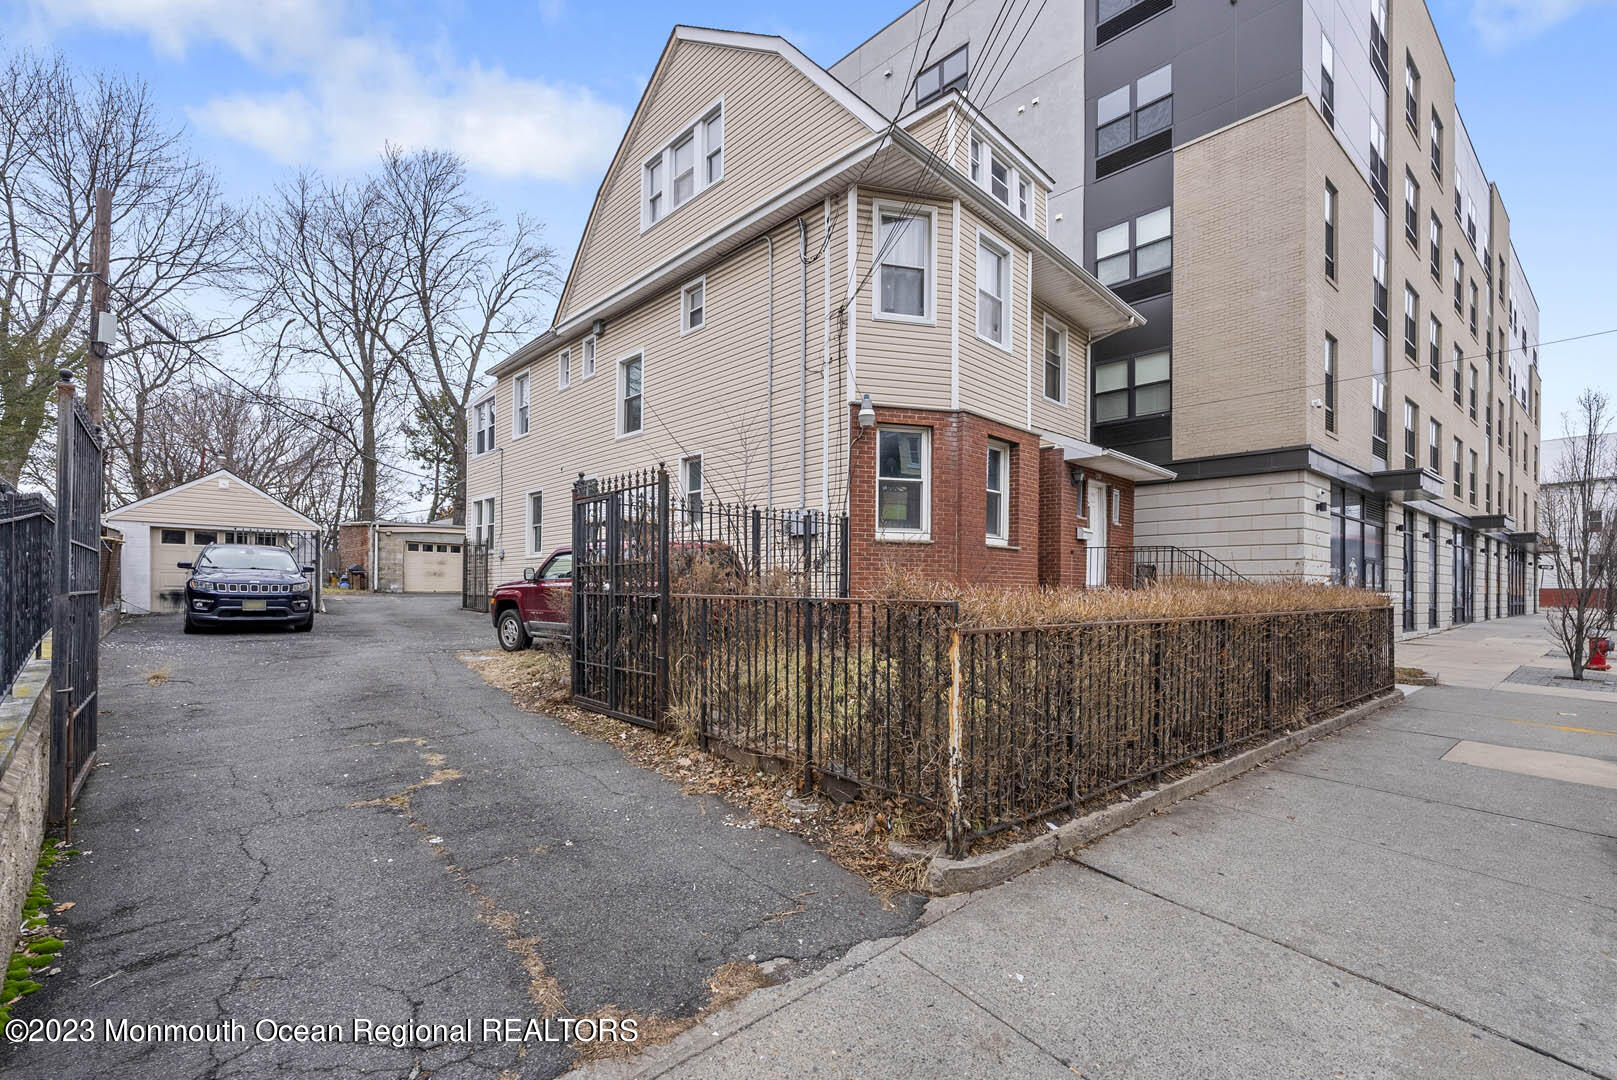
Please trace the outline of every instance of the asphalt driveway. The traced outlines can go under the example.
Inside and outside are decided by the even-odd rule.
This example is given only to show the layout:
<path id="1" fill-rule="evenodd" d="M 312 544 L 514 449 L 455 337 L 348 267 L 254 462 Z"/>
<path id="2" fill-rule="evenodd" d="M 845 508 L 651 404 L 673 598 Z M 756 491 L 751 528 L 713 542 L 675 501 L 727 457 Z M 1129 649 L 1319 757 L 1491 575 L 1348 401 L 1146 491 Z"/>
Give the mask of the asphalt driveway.
<path id="1" fill-rule="evenodd" d="M 858 880 L 794 837 L 753 827 L 718 800 L 692 797 L 557 722 L 521 712 L 456 658 L 459 651 L 494 647 L 486 618 L 456 610 L 454 597 L 342 597 L 311 635 L 280 633 L 182 636 L 178 617 L 131 620 L 104 643 L 99 769 L 83 791 L 74 843 L 85 852 L 51 875 L 53 897 L 75 905 L 60 917 L 69 943 L 62 972 L 14 1009 L 14 1016 L 119 1020 L 195 1024 L 233 1020 L 246 1025 L 246 1039 L 106 1042 L 1 1047 L 6 1076 L 222 1077 L 312 1073 L 492 1077 L 557 1075 L 573 1064 L 573 1051 L 557 1043 L 471 1040 L 400 1046 L 259 1041 L 257 1021 L 312 1025 L 443 1023 L 543 1016 L 586 1016 L 613 1009 L 640 1016 L 688 1016 L 705 1003 L 712 974 L 729 961 L 779 962 L 789 974 L 815 968 L 864 940 L 904 932 L 917 914 L 916 901 L 886 911 Z"/>

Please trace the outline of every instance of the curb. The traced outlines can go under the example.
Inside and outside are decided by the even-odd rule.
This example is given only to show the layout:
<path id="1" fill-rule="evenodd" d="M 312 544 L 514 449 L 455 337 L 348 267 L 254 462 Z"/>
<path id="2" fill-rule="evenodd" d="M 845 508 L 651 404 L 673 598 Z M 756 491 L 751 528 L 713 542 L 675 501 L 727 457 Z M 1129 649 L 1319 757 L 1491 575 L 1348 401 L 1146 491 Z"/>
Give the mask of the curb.
<path id="1" fill-rule="evenodd" d="M 1394 689 L 1302 729 L 1277 738 L 1136 797 L 1071 820 L 1044 835 L 995 851 L 959 859 L 935 857 L 927 868 L 927 889 L 932 895 L 947 896 L 1000 884 L 1023 872 L 1146 817 L 1153 811 L 1206 791 L 1272 759 L 1339 730 L 1405 698 L 1402 690 Z"/>

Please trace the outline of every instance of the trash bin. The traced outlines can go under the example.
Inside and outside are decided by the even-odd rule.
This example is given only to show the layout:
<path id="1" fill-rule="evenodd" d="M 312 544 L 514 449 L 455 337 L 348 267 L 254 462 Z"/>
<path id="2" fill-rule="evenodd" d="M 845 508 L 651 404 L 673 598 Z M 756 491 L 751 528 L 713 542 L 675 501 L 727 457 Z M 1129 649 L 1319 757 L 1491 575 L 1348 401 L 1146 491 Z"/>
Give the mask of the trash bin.
<path id="1" fill-rule="evenodd" d="M 367 573 L 363 566 L 356 564 L 349 567 L 347 575 L 352 590 L 367 590 Z"/>

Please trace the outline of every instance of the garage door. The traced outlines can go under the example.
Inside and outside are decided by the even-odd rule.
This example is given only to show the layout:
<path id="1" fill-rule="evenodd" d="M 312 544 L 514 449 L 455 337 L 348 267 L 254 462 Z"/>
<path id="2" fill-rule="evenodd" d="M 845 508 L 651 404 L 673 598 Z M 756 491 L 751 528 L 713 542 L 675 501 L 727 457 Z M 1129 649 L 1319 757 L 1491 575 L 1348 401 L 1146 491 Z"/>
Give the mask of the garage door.
<path id="1" fill-rule="evenodd" d="M 409 592 L 459 592 L 461 588 L 461 571 L 462 559 L 460 543 L 443 543 L 420 541 L 406 541 L 403 563 L 403 590 Z"/>
<path id="2" fill-rule="evenodd" d="M 176 567 L 178 561 L 192 561 L 205 543 L 213 543 L 218 533 L 174 528 L 155 528 L 151 529 L 151 581 L 152 591 L 150 607 L 153 612 L 174 612 L 182 609 L 184 602 L 184 585 L 190 572 Z"/>

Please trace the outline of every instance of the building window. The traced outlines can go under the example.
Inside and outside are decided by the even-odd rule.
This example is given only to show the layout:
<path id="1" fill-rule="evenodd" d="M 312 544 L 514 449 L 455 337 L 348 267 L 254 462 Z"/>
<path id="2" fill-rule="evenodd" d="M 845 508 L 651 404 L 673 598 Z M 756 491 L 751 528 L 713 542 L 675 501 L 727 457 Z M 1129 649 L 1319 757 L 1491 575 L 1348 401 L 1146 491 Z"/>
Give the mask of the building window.
<path id="1" fill-rule="evenodd" d="M 1504 447 L 1505 443 L 1506 425 L 1506 413 L 1503 399 L 1498 399 L 1498 408 L 1497 413 L 1498 419 L 1497 440 L 1499 447 Z"/>
<path id="2" fill-rule="evenodd" d="M 527 527 L 526 531 L 528 544 L 527 553 L 537 555 L 543 551 L 543 491 L 532 491 L 527 494 Z"/>
<path id="3" fill-rule="evenodd" d="M 1453 270 L 1453 303 L 1456 314 L 1463 314 L 1463 262 L 1457 250 L 1453 256 L 1452 266 Z"/>
<path id="4" fill-rule="evenodd" d="M 1097 101 L 1095 167 L 1097 180 L 1171 148 L 1172 102 L 1172 65 L 1166 65 L 1104 96 Z"/>
<path id="5" fill-rule="evenodd" d="M 1442 227 L 1439 215 L 1434 211 L 1430 213 L 1429 232 L 1429 242 L 1430 246 L 1429 261 L 1430 271 L 1434 281 L 1441 285 L 1440 254 L 1442 239 Z"/>
<path id="6" fill-rule="evenodd" d="M 1441 477 L 1441 452 L 1442 430 L 1441 424 L 1436 420 L 1428 419 L 1428 466 L 1429 470 Z"/>
<path id="7" fill-rule="evenodd" d="M 1324 240 L 1325 274 L 1332 279 L 1336 278 L 1337 190 L 1328 180 L 1325 185 L 1324 219 L 1325 227 Z"/>
<path id="8" fill-rule="evenodd" d="M 1457 343 L 1453 348 L 1453 354 L 1451 362 L 1452 374 L 1452 399 L 1455 406 L 1459 407 L 1463 405 L 1462 380 L 1462 370 L 1463 352 Z"/>
<path id="9" fill-rule="evenodd" d="M 929 533 L 930 491 L 929 429 L 889 427 L 878 428 L 877 465 L 877 535 L 924 539 Z"/>
<path id="10" fill-rule="evenodd" d="M 1469 368 L 1469 377 L 1468 392 L 1469 404 L 1468 409 L 1470 418 L 1474 421 L 1478 418 L 1478 369 L 1472 364 Z"/>
<path id="11" fill-rule="evenodd" d="M 1374 496 L 1366 496 L 1338 485 L 1333 485 L 1331 501 L 1331 554 L 1333 583 L 1376 590 L 1382 588 L 1383 548 L 1385 536 L 1384 503 Z"/>
<path id="12" fill-rule="evenodd" d="M 1469 316 L 1469 327 L 1473 335 L 1477 334 L 1478 324 L 1478 289 L 1476 283 L 1473 278 L 1468 284 Z"/>
<path id="13" fill-rule="evenodd" d="M 495 531 L 495 497 L 487 497 L 473 502 L 473 542 L 492 547 Z"/>
<path id="14" fill-rule="evenodd" d="M 681 293 L 681 334 L 688 333 L 702 328 L 705 323 L 705 277 L 685 286 Z"/>
<path id="15" fill-rule="evenodd" d="M 1169 352 L 1163 351 L 1094 365 L 1094 418 L 1097 423 L 1109 422 L 1167 413 L 1171 407 L 1171 361 Z"/>
<path id="16" fill-rule="evenodd" d="M 1007 542 L 1008 538 L 1008 506 L 1010 445 L 991 439 L 987 445 L 986 510 L 986 535 L 989 541 Z"/>
<path id="17" fill-rule="evenodd" d="M 681 482 L 683 487 L 684 501 L 690 523 L 699 526 L 702 519 L 704 485 L 702 455 L 698 453 L 684 456 L 681 460 Z"/>
<path id="18" fill-rule="evenodd" d="M 1429 376 L 1434 385 L 1441 386 L 1441 337 L 1442 333 L 1441 324 L 1434 314 L 1429 319 L 1428 335 L 1429 339 Z"/>
<path id="19" fill-rule="evenodd" d="M 1385 131 L 1377 117 L 1372 115 L 1370 119 L 1370 177 L 1373 195 L 1381 208 L 1386 211 L 1388 205 L 1388 163 Z"/>
<path id="20" fill-rule="evenodd" d="M 874 210 L 877 236 L 878 286 L 877 317 L 928 321 L 933 318 L 933 216 L 929 213 L 906 213 L 896 208 L 889 209 L 878 203 Z"/>
<path id="21" fill-rule="evenodd" d="M 582 377 L 587 379 L 595 373 L 596 339 L 594 335 L 584 338 L 581 346 L 582 358 Z"/>
<path id="22" fill-rule="evenodd" d="M 1044 397 L 1054 402 L 1065 403 L 1066 399 L 1067 344 L 1068 338 L 1066 328 L 1047 319 L 1045 323 L 1044 368 Z"/>
<path id="23" fill-rule="evenodd" d="M 210 531 L 198 530 L 193 533 L 193 543 L 199 546 L 205 546 L 216 542 L 217 535 L 215 531 Z"/>
<path id="24" fill-rule="evenodd" d="M 1024 220 L 1030 220 L 1031 206 L 1029 177 L 1020 171 L 1005 153 L 973 132 L 969 147 L 970 177 L 996 200 Z"/>
<path id="25" fill-rule="evenodd" d="M 1411 362 L 1418 364 L 1418 321 L 1419 299 L 1418 294 L 1406 283 L 1404 298 L 1404 329 L 1406 358 Z"/>
<path id="26" fill-rule="evenodd" d="M 1096 235 L 1096 276 L 1104 284 L 1111 285 L 1138 278 L 1144 278 L 1172 269 L 1172 207 L 1165 207 L 1100 231 Z M 1131 224 L 1133 232 L 1133 244 L 1129 244 Z"/>
<path id="27" fill-rule="evenodd" d="M 558 373 L 557 377 L 558 389 L 566 389 L 570 386 L 572 370 L 571 359 L 571 350 L 563 349 L 558 356 Z"/>
<path id="28" fill-rule="evenodd" d="M 406 545 L 406 551 L 416 552 L 421 550 L 421 546 L 419 542 L 408 542 Z"/>
<path id="29" fill-rule="evenodd" d="M 1121 489 L 1116 487 L 1108 486 L 1109 512 L 1110 523 L 1114 525 L 1121 525 Z"/>
<path id="30" fill-rule="evenodd" d="M 529 430 L 530 388 L 530 373 L 524 372 L 513 379 L 513 437 L 524 436 Z"/>
<path id="31" fill-rule="evenodd" d="M 977 259 L 977 313 L 976 326 L 978 336 L 1004 348 L 1011 348 L 1011 324 L 1007 308 L 1010 292 L 1010 252 L 985 236 L 979 235 Z"/>
<path id="32" fill-rule="evenodd" d="M 1405 110 L 1406 120 L 1411 131 L 1415 135 L 1418 144 L 1419 134 L 1420 95 L 1420 75 L 1411 57 L 1406 53 L 1405 90 Z"/>
<path id="33" fill-rule="evenodd" d="M 186 543 L 186 532 L 182 529 L 162 529 L 160 532 L 160 543 L 174 545 Z"/>
<path id="34" fill-rule="evenodd" d="M 1098 0 L 1097 13 L 1096 46 L 1101 45 L 1157 14 L 1173 6 L 1173 0 Z"/>
<path id="35" fill-rule="evenodd" d="M 1324 398 L 1325 428 L 1327 432 L 1336 432 L 1337 340 L 1332 336 L 1327 334 L 1325 338 L 1324 357 Z"/>
<path id="36" fill-rule="evenodd" d="M 1388 43 L 1386 35 L 1387 17 L 1386 0 L 1370 0 L 1371 13 L 1370 58 L 1372 68 L 1382 86 L 1383 92 L 1387 92 L 1389 81 L 1388 58 Z"/>
<path id="37" fill-rule="evenodd" d="M 719 102 L 675 136 L 666 146 L 643 162 L 641 230 L 648 229 L 723 177 L 723 106 Z"/>
<path id="38" fill-rule="evenodd" d="M 495 404 L 492 398 L 476 405 L 474 411 L 475 441 L 475 454 L 482 454 L 493 450 L 495 445 Z"/>
<path id="39" fill-rule="evenodd" d="M 1415 403 L 1406 398 L 1404 406 L 1404 443 L 1405 469 L 1418 469 L 1419 461 L 1418 430 L 1419 409 Z"/>
<path id="40" fill-rule="evenodd" d="M 1457 500 L 1461 499 L 1462 487 L 1462 469 L 1463 445 L 1460 437 L 1453 437 L 1452 442 L 1452 496 Z"/>
<path id="41" fill-rule="evenodd" d="M 1328 126 L 1334 127 L 1334 50 L 1328 37 L 1321 35 L 1321 83 L 1320 87 L 1321 113 Z"/>
<path id="42" fill-rule="evenodd" d="M 920 106 L 950 90 L 957 89 L 964 92 L 967 86 L 969 71 L 968 45 L 963 45 L 939 61 L 922 70 L 915 80 L 916 105 Z"/>
<path id="43" fill-rule="evenodd" d="M 1430 115 L 1430 130 L 1429 137 L 1431 166 L 1434 175 L 1441 183 L 1443 168 L 1443 136 L 1444 126 L 1435 107 Z"/>
<path id="44" fill-rule="evenodd" d="M 620 398 L 619 419 L 619 435 L 628 435 L 640 432 L 643 422 L 643 357 L 637 354 L 621 361 L 619 365 L 619 394 Z"/>
<path id="45" fill-rule="evenodd" d="M 1472 450 L 1468 452 L 1468 496 L 1470 504 L 1475 506 L 1477 502 L 1477 472 L 1478 456 L 1476 451 Z"/>
<path id="46" fill-rule="evenodd" d="M 1419 184 L 1406 169 L 1405 188 L 1405 229 L 1407 242 L 1418 251 L 1419 245 L 1418 227 L 1419 213 Z"/>

